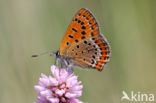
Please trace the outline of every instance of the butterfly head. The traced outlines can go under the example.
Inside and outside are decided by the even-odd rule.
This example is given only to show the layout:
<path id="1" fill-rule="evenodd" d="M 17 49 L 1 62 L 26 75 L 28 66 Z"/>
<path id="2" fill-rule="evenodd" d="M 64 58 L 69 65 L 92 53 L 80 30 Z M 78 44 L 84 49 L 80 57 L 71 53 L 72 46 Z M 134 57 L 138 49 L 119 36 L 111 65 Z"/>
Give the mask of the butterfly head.
<path id="1" fill-rule="evenodd" d="M 55 51 L 53 51 L 52 54 L 56 59 L 61 57 L 60 56 L 59 50 Z"/>
<path id="2" fill-rule="evenodd" d="M 61 56 L 59 50 L 55 51 L 51 54 L 55 57 L 56 60 L 56 63 L 54 64 L 58 64 L 58 62 L 60 62 L 62 67 L 67 68 L 68 67 L 72 67 L 73 65 L 73 63 L 71 59 L 67 57 Z"/>

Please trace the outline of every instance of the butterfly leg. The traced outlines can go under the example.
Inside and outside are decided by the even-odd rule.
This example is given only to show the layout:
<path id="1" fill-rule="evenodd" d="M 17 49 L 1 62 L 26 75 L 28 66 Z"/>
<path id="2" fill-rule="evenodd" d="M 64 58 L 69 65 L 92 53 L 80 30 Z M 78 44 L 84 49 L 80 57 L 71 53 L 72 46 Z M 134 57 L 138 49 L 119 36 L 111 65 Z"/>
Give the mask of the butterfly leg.
<path id="1" fill-rule="evenodd" d="M 73 69 L 71 65 L 70 67 L 67 62 L 68 61 L 62 60 L 61 63 L 61 68 L 64 68 L 68 70 L 66 71 L 70 74 L 73 73 Z"/>
<path id="2" fill-rule="evenodd" d="M 61 68 L 67 68 L 67 67 L 64 62 L 61 62 Z"/>
<path id="3" fill-rule="evenodd" d="M 58 59 L 55 59 L 54 65 L 58 66 Z"/>
<path id="4" fill-rule="evenodd" d="M 73 69 L 74 68 L 70 67 L 68 68 L 67 69 L 68 73 L 71 74 L 73 73 Z"/>

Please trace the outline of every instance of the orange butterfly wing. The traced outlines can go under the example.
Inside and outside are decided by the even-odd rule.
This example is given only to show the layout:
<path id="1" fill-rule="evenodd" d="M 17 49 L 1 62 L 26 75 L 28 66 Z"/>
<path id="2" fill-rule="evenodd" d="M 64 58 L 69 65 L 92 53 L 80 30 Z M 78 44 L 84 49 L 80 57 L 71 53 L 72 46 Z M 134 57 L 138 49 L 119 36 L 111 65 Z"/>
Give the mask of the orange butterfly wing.
<path id="1" fill-rule="evenodd" d="M 97 23 L 94 17 L 89 10 L 88 10 L 84 8 L 81 9 L 76 13 L 71 22 L 62 40 L 60 47 L 60 55 L 62 55 L 63 57 L 64 53 L 65 51 L 66 53 L 66 49 L 72 45 L 74 43 L 76 43 L 82 40 L 83 39 L 90 38 L 91 36 L 95 36 L 99 35 L 99 28 Z"/>
<path id="2" fill-rule="evenodd" d="M 98 24 L 96 20 L 90 11 L 84 8 L 82 8 L 76 13 L 71 22 L 64 36 L 60 46 L 60 50 L 59 51 L 61 56 L 73 57 L 74 55 L 74 59 L 73 59 L 76 64 L 82 67 L 84 67 L 89 66 L 86 68 L 94 68 L 99 70 L 100 72 L 104 68 L 104 64 L 108 62 L 109 60 L 110 51 L 110 47 L 107 41 L 100 33 Z M 82 53 L 76 56 L 76 55 L 71 52 L 73 50 L 70 50 L 76 48 L 75 45 L 79 46 L 84 44 L 84 48 L 87 49 L 90 47 L 94 49 L 91 50 L 92 53 L 84 54 L 82 54 Z M 86 39 L 88 43 L 90 40 L 90 46 L 88 47 L 85 44 Z M 90 57 L 85 59 L 87 60 L 85 61 L 84 62 L 84 57 L 88 55 Z M 93 52 L 94 54 L 95 52 L 96 57 L 92 56 Z M 80 50 L 77 49 L 77 52 L 74 53 L 76 53 L 80 51 Z M 81 53 L 83 51 L 82 49 Z M 88 58 L 88 63 L 87 61 Z M 78 43 L 79 45 L 77 45 Z M 77 48 L 79 48 L 78 46 Z M 85 48 L 86 46 L 87 48 Z"/>

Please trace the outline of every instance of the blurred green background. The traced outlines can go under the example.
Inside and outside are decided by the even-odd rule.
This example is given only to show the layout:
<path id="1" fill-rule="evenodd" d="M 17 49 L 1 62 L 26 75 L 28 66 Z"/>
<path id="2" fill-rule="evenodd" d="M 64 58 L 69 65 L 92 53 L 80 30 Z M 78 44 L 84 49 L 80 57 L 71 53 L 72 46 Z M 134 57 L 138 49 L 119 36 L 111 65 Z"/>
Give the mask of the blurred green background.
<path id="1" fill-rule="evenodd" d="M 156 95 L 156 24 L 156 0 L 0 0 L 0 103 L 32 103 L 36 101 L 37 95 L 36 91 L 34 89 L 34 85 L 38 84 L 38 80 L 41 73 L 45 73 L 46 75 L 50 75 L 50 67 L 54 62 L 54 58 L 48 55 L 45 55 L 38 58 L 31 58 L 32 53 L 33 54 L 44 52 L 50 50 L 56 50 L 58 49 L 63 36 L 73 16 L 80 8 L 85 7 L 92 11 L 100 25 L 101 31 L 107 38 L 111 46 L 112 50 L 111 60 L 102 72 L 99 72 L 95 70 L 84 70 L 75 68 L 75 72 L 79 77 L 83 84 L 83 96 L 79 98 L 81 100 L 87 103 L 121 103 L 122 92 L 124 89 L 129 95 L 131 91 L 145 93 L 151 93 Z M 128 103 L 128 101 L 124 101 L 124 103 Z"/>

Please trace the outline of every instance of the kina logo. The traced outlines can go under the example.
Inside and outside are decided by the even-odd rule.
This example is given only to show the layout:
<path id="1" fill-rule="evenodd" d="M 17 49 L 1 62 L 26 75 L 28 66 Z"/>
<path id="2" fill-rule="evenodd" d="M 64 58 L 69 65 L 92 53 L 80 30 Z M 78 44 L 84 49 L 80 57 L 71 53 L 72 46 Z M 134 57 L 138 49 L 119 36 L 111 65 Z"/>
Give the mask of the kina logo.
<path id="1" fill-rule="evenodd" d="M 122 94 L 121 101 L 127 101 L 125 100 L 130 101 L 134 101 L 138 102 L 136 101 L 141 102 L 149 102 L 147 101 L 151 102 L 149 101 L 154 101 L 155 97 L 154 99 L 154 94 L 148 93 L 149 94 L 145 93 L 137 92 L 131 91 L 129 94 L 129 95 L 124 91 L 122 91 Z"/>

